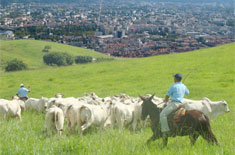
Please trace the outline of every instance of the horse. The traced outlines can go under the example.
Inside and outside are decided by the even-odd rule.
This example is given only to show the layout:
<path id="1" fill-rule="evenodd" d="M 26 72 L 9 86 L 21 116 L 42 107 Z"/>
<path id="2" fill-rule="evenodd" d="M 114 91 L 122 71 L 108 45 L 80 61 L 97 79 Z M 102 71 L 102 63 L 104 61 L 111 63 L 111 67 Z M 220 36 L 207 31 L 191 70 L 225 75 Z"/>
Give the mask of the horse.
<path id="1" fill-rule="evenodd" d="M 168 134 L 163 136 L 160 126 L 160 112 L 161 112 L 163 108 L 158 108 L 152 101 L 152 100 L 154 96 L 153 94 L 150 98 L 145 98 L 141 96 L 139 97 L 143 100 L 142 109 L 141 119 L 144 121 L 149 114 L 151 121 L 151 127 L 153 134 L 148 140 L 147 143 L 148 144 L 152 141 L 162 138 L 163 140 L 163 146 L 167 146 L 168 141 L 168 137 L 185 136 L 189 135 L 190 140 L 192 145 L 195 144 L 195 143 L 197 139 L 200 135 L 209 143 L 218 145 L 218 142 L 211 129 L 210 124 L 208 117 L 201 112 L 196 110 L 188 110 L 184 109 L 182 110 L 182 107 L 179 108 L 171 113 L 168 117 L 168 123 L 170 130 Z M 179 112 L 184 110 L 184 115 Z"/>

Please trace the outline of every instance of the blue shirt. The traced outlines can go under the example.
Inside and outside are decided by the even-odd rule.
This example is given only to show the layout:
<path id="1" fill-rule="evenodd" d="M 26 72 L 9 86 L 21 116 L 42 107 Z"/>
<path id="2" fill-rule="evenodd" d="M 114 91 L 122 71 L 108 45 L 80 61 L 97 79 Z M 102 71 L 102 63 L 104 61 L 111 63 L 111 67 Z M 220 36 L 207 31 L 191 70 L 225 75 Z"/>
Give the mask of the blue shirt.
<path id="1" fill-rule="evenodd" d="M 183 98 L 185 94 L 187 95 L 189 94 L 189 90 L 187 88 L 184 84 L 180 82 L 177 82 L 171 86 L 167 94 L 169 96 L 171 96 L 172 100 L 172 101 L 177 102 L 183 103 Z"/>
<path id="2" fill-rule="evenodd" d="M 21 88 L 17 91 L 17 95 L 18 94 L 22 97 L 28 97 L 27 94 L 29 91 L 27 88 Z"/>

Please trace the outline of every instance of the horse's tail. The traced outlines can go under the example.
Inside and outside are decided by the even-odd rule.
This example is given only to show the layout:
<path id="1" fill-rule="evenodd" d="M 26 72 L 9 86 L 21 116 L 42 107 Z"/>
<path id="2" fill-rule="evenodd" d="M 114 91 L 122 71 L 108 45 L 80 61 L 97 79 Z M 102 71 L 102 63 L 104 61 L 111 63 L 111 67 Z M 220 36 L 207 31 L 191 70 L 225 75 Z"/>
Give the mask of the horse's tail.
<path id="1" fill-rule="evenodd" d="M 202 137 L 209 142 L 214 143 L 217 145 L 218 145 L 218 141 L 217 140 L 211 129 L 210 122 L 209 118 L 204 114 L 202 112 L 202 119 L 200 120 L 201 130 L 200 132 Z"/>

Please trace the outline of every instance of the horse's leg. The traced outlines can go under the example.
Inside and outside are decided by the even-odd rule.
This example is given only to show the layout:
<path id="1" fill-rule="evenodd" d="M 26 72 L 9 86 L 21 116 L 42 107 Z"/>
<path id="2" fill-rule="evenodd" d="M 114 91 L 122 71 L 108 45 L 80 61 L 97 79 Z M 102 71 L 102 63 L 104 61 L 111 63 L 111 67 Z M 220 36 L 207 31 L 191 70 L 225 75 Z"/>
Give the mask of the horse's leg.
<path id="1" fill-rule="evenodd" d="M 149 138 L 146 143 L 149 144 L 150 144 L 150 142 L 155 140 L 159 138 L 160 137 L 155 134 L 153 134 L 152 137 Z"/>
<path id="2" fill-rule="evenodd" d="M 199 136 L 199 134 L 197 133 L 193 133 L 189 135 L 190 140 L 192 145 L 194 145 L 196 141 Z"/>
<path id="3" fill-rule="evenodd" d="M 167 146 L 168 142 L 168 136 L 167 135 L 163 135 L 162 140 L 163 138 L 163 145 L 166 146 Z"/>
<path id="4" fill-rule="evenodd" d="M 217 140 L 215 136 L 211 130 L 210 125 L 208 127 L 208 133 L 210 140 L 213 144 L 219 145 Z"/>
<path id="5" fill-rule="evenodd" d="M 207 143 L 210 143 L 218 145 L 218 142 L 216 138 L 211 130 L 210 123 L 209 125 L 209 121 L 208 119 L 206 123 L 205 121 L 202 125 L 202 128 L 201 133 L 200 133 L 203 138 L 207 141 L 209 142 Z"/>
<path id="6" fill-rule="evenodd" d="M 214 143 L 217 145 L 218 145 L 218 142 L 216 138 L 212 132 L 210 131 L 202 131 L 201 136 L 209 143 L 215 144 Z"/>

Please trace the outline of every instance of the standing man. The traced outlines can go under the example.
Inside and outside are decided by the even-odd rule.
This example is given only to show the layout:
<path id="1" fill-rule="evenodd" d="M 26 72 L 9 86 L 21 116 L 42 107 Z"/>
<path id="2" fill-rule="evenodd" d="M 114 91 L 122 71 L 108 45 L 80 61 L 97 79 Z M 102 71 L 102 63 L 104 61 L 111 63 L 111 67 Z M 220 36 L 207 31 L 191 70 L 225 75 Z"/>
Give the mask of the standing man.
<path id="1" fill-rule="evenodd" d="M 31 91 L 30 86 L 27 88 L 29 89 L 25 88 L 24 89 L 24 84 L 21 84 L 19 90 L 18 90 L 16 95 L 22 100 L 25 101 L 29 98 L 28 97 L 27 93 Z"/>
<path id="2" fill-rule="evenodd" d="M 170 113 L 178 108 L 183 102 L 183 98 L 185 94 L 188 95 L 189 93 L 189 91 L 185 85 L 181 82 L 182 78 L 182 75 L 178 73 L 173 76 L 175 84 L 172 85 L 169 90 L 164 100 L 165 103 L 167 103 L 170 96 L 171 98 L 171 102 L 161 111 L 160 116 L 161 130 L 163 134 L 163 136 L 167 136 L 167 132 L 171 131 L 170 130 L 168 124 L 167 118 Z"/>

